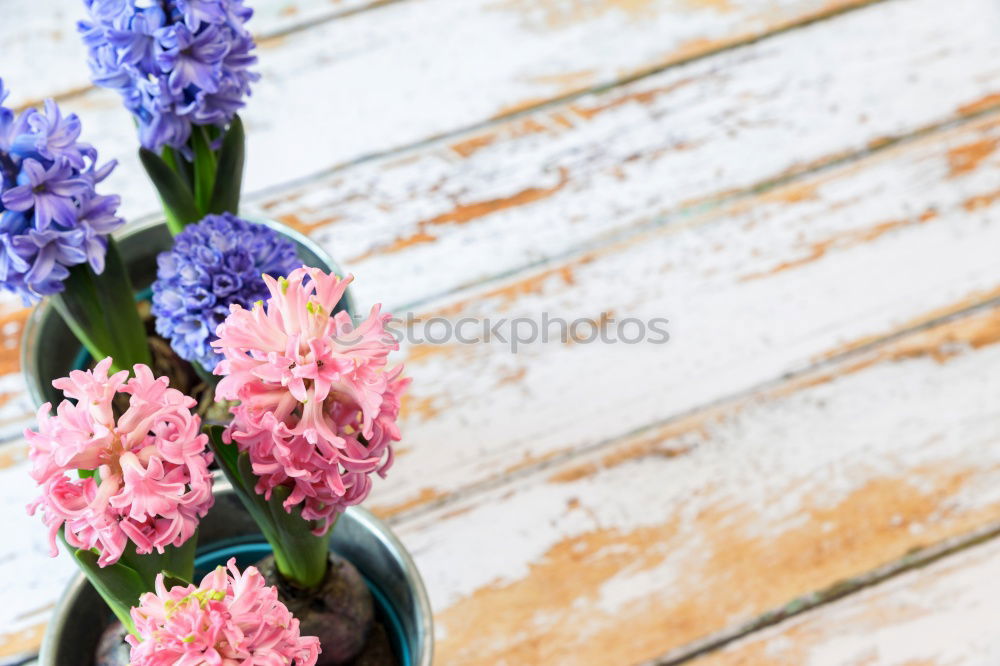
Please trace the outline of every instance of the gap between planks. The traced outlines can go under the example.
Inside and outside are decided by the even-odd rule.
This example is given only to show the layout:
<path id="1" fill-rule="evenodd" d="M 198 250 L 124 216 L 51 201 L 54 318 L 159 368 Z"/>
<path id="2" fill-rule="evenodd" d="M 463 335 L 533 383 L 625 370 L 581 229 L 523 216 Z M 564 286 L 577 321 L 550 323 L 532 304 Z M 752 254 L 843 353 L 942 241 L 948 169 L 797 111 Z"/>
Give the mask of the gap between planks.
<path id="1" fill-rule="evenodd" d="M 998 521 L 996 408 L 986 407 L 997 381 L 988 369 L 1000 358 L 1000 308 L 993 307 L 878 346 L 864 356 L 789 382 L 770 393 L 637 439 L 476 498 L 397 528 L 425 573 L 441 626 L 441 653 L 448 663 L 539 663 L 544 654 L 555 663 L 609 663 L 608 655 L 620 654 L 617 663 L 646 661 L 673 649 L 676 656 L 704 637 L 759 619 L 761 613 L 810 594 L 846 580 L 854 580 L 909 557 L 912 565 L 973 532 L 985 537 Z M 858 421 L 873 401 L 881 405 L 875 419 Z"/>
<path id="2" fill-rule="evenodd" d="M 766 630 L 753 633 L 723 648 L 686 662 L 700 666 L 759 666 L 763 664 L 798 666 L 828 664 L 866 666 L 901 664 L 927 666 L 997 664 L 1000 650 L 994 621 L 998 610 L 997 569 L 1000 564 L 1000 539 L 992 538 L 920 568 L 912 569 L 900 576 L 891 576 L 884 584 L 868 587 L 835 603 L 827 604 Z"/>
<path id="3" fill-rule="evenodd" d="M 652 435 L 669 427 L 740 403 L 759 395 L 777 390 L 790 382 L 863 357 L 885 346 L 914 335 L 1000 307 L 1000 297 L 991 297 L 934 318 L 866 340 L 862 344 L 837 351 L 808 366 L 759 383 L 751 387 L 719 398 L 690 409 L 592 444 L 556 454 L 538 462 L 515 468 L 502 475 L 486 479 L 443 496 L 433 498 L 391 513 L 377 512 L 390 525 L 400 525 L 460 503 L 466 502 L 486 493 L 520 480 L 536 476 L 565 465 L 573 460 L 611 449 L 625 441 Z M 987 537 L 971 537 L 970 545 L 992 536 L 994 529 L 1000 529 L 999 525 L 986 531 Z M 771 624 L 783 618 L 778 616 Z"/>
<path id="4" fill-rule="evenodd" d="M 921 569 L 980 545 L 1000 541 L 1000 521 L 963 536 L 950 539 L 926 548 L 917 549 L 892 562 L 855 577 L 838 582 L 828 587 L 792 600 L 780 607 L 764 613 L 743 625 L 710 637 L 660 658 L 647 662 L 648 666 L 680 666 L 710 655 L 758 632 L 777 625 L 795 617 L 841 600 L 868 589 L 875 587 L 909 572 Z"/>
<path id="5" fill-rule="evenodd" d="M 875 5 L 896 2 L 903 2 L 907 0 L 856 0 L 840 5 L 832 2 L 827 10 L 805 15 L 784 23 L 778 23 L 771 29 L 763 33 L 737 38 L 711 49 L 677 57 L 656 65 L 640 69 L 611 81 L 577 89 L 530 104 L 522 104 L 512 109 L 498 113 L 486 119 L 432 135 L 405 145 L 363 154 L 355 158 L 305 176 L 256 190 L 251 197 L 256 200 L 273 196 L 282 191 L 309 184 L 314 181 L 366 163 L 405 155 L 438 143 L 487 129 L 497 125 L 561 106 L 588 96 L 605 93 L 619 87 L 635 83 L 666 71 L 764 41 L 770 38 Z M 389 0 L 389 2 L 416 1 L 420 0 Z"/>
<path id="6" fill-rule="evenodd" d="M 654 216 L 649 220 L 576 245 L 533 262 L 527 262 L 516 267 L 465 283 L 394 306 L 394 310 L 403 311 L 415 310 L 462 294 L 500 284 L 522 274 L 544 269 L 549 266 L 562 264 L 606 246 L 629 241 L 655 230 L 668 227 L 681 231 L 699 226 L 714 211 L 724 207 L 750 201 L 778 189 L 798 184 L 813 177 L 822 175 L 896 147 L 901 147 L 950 130 L 958 129 L 995 114 L 1000 118 L 1000 101 L 977 109 L 965 116 L 921 127 L 909 133 L 882 139 L 875 144 L 861 149 L 833 155 L 811 164 L 801 170 L 789 172 L 760 182 L 748 188 L 727 192 L 707 198 L 692 206 L 683 206 L 664 215 Z M 875 2 L 890 2 L 896 0 L 875 0 Z"/>
<path id="7" fill-rule="evenodd" d="M 257 27 L 251 23 L 250 28 L 259 47 L 265 47 L 270 43 L 335 20 L 346 18 L 402 2 L 415 2 L 420 0 L 368 0 L 368 1 L 341 9 L 337 8 L 321 11 L 315 15 L 307 17 L 299 21 L 291 21 L 284 24 L 279 22 L 277 26 L 272 28 L 265 27 L 258 32 L 253 28 Z M 12 108 L 17 114 L 33 107 L 40 107 L 46 99 L 52 99 L 60 103 L 79 97 L 98 88 L 93 83 L 83 84 L 39 98 L 33 98 L 19 102 Z M 80 43 L 81 57 L 85 57 L 83 47 Z M 68 27 L 73 27 L 72 22 L 67 22 Z"/>

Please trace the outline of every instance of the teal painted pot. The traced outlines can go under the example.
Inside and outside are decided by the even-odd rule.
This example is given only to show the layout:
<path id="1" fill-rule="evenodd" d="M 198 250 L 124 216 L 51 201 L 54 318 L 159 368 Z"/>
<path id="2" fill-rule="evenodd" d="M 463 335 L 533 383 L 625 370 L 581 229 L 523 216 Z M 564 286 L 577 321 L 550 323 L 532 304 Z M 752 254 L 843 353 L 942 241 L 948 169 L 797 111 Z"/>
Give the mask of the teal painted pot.
<path id="1" fill-rule="evenodd" d="M 381 620 L 393 638 L 401 666 L 432 666 L 433 645 L 432 615 L 423 582 L 408 552 L 383 522 L 361 507 L 351 507 L 340 517 L 330 539 L 331 550 L 352 563 L 361 572 L 373 593 Z M 114 617 L 81 573 L 70 583 L 55 611 L 44 638 L 39 663 L 44 666 L 91 666 L 99 637 Z M 32 401 L 38 406 L 46 402 L 57 404 L 63 397 L 50 383 L 88 360 L 77 340 L 52 306 L 43 300 L 26 322 L 21 343 L 21 365 Z M 199 528 L 199 565 L 211 566 L 234 556 L 245 566 L 267 553 L 266 541 L 223 477 L 217 474 L 215 484 L 216 503 Z M 163 222 L 134 226 L 116 238 L 135 289 L 142 294 L 155 280 L 157 254 L 172 248 L 172 236 Z M 255 218 L 294 241 L 303 264 L 342 274 L 331 258 L 310 239 L 279 223 Z M 349 289 L 337 308 L 355 312 Z"/>
<path id="2" fill-rule="evenodd" d="M 390 635 L 401 666 L 433 666 L 433 630 L 430 604 L 421 578 L 410 556 L 385 523 L 363 508 L 351 507 L 339 518 L 330 540 L 330 550 L 350 561 L 362 574 L 373 593 L 379 618 Z M 115 618 L 81 573 L 68 586 L 46 631 L 39 661 L 40 666 L 93 666 L 93 657 L 100 635 Z M 226 481 L 217 477 L 215 484 L 216 503 L 200 524 L 197 564 L 200 570 L 206 570 L 235 556 L 242 567 L 253 563 L 268 552 L 263 536 Z"/>

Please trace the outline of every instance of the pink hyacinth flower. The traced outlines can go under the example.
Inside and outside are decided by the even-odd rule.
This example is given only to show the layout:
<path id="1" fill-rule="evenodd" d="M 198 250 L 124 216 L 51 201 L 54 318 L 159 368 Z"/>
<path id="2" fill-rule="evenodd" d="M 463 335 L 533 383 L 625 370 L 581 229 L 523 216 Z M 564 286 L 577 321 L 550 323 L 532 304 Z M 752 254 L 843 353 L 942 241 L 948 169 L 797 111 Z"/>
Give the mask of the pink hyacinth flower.
<path id="1" fill-rule="evenodd" d="M 216 390 L 216 399 L 241 401 L 232 411 L 234 419 L 226 435 L 248 454 L 258 481 L 256 491 L 268 497 L 280 485 L 292 490 L 284 508 L 301 505 L 304 519 L 320 521 L 314 533 L 323 534 L 345 507 L 360 503 L 370 492 L 372 471 L 384 476 L 392 462 L 392 442 L 401 439 L 396 423 L 402 395 L 410 380 L 401 377 L 402 366 L 387 368 L 387 355 L 399 345 L 385 328 L 391 317 L 374 305 L 368 318 L 355 328 L 347 312 L 330 315 L 351 281 L 304 266 L 279 279 L 263 276 L 271 296 L 266 303 L 258 302 L 251 311 L 234 304 L 228 317 L 217 329 L 215 347 L 225 355 L 214 372 L 224 376 Z"/>
<path id="2" fill-rule="evenodd" d="M 32 515 L 41 507 L 44 522 L 48 526 L 53 556 L 57 554 L 55 541 L 61 527 L 67 542 L 78 549 L 97 549 L 101 567 L 118 562 L 128 542 L 134 543 L 137 553 L 163 552 L 166 545 L 180 546 L 193 535 L 199 521 L 213 504 L 212 477 L 207 468 L 213 457 L 207 446 L 207 436 L 200 433 L 200 418 L 190 411 L 196 401 L 169 387 L 167 377 L 155 378 L 147 365 L 135 365 L 132 380 L 126 370 L 107 376 L 113 359 L 106 358 L 89 371 L 74 371 L 52 384 L 72 400 L 63 400 L 53 416 L 48 402 L 38 412 L 39 432 L 26 430 L 33 478 L 42 488 L 42 495 L 27 507 Z M 112 404 L 117 393 L 128 394 L 128 408 L 116 421 Z M 79 469 L 94 473 L 81 479 Z"/>
<path id="3" fill-rule="evenodd" d="M 129 635 L 126 639 L 131 646 L 131 666 L 197 666 L 213 664 L 221 665 L 276 666 L 280 665 L 313 666 L 321 649 L 318 638 L 300 635 L 299 622 L 279 600 L 276 588 L 268 586 L 257 569 L 251 566 L 241 575 L 233 559 L 229 559 L 227 570 L 220 566 L 204 578 L 199 586 L 176 586 L 166 590 L 162 574 L 157 576 L 156 591 L 143 594 L 138 605 L 130 611 L 139 637 Z"/>

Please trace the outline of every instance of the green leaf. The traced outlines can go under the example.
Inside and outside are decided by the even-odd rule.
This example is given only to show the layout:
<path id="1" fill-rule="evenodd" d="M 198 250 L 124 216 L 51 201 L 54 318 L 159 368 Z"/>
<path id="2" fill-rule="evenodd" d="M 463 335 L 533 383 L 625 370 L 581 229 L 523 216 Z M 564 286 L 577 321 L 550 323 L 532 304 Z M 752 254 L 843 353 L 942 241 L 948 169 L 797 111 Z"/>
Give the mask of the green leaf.
<path id="1" fill-rule="evenodd" d="M 102 568 L 98 563 L 98 555 L 90 550 L 83 550 L 69 547 L 83 572 L 114 613 L 130 633 L 136 634 L 136 629 L 129 612 L 131 608 L 138 605 L 140 596 L 153 590 L 146 587 L 140 575 L 134 570 L 119 562 Z"/>
<path id="2" fill-rule="evenodd" d="M 226 212 L 237 214 L 240 200 L 245 159 L 245 134 L 243 125 L 239 116 L 234 116 L 229 128 L 225 135 L 220 149 L 214 187 L 208 209 L 209 213 L 219 214 Z"/>
<path id="3" fill-rule="evenodd" d="M 191 164 L 186 158 L 173 148 L 169 146 L 164 146 L 161 152 L 161 156 L 166 164 L 176 173 L 177 173 L 183 182 L 188 185 L 189 189 L 193 190 L 193 177 Z"/>
<path id="4" fill-rule="evenodd" d="M 308 589 L 321 583 L 325 575 L 328 561 L 328 532 L 319 537 L 311 533 L 316 524 L 301 517 L 301 507 L 295 507 L 290 513 L 281 505 L 290 495 L 290 489 L 280 486 L 273 489 L 270 499 L 266 500 L 254 490 L 257 478 L 253 473 L 251 463 L 247 454 L 238 452 L 237 445 L 222 441 L 222 426 L 209 426 L 205 430 L 209 435 L 210 442 L 220 466 L 230 481 L 235 491 L 272 548 L 278 570 L 285 578 L 294 582 L 301 588 Z"/>
<path id="5" fill-rule="evenodd" d="M 240 479 L 236 478 L 238 474 L 237 467 L 237 461 L 239 454 L 236 444 L 224 442 L 223 435 L 225 428 L 219 425 L 212 425 L 203 429 L 209 438 L 217 462 L 219 463 L 230 482 L 235 486 L 240 483 Z"/>
<path id="6" fill-rule="evenodd" d="M 162 571 L 163 575 L 164 586 L 169 590 L 170 589 L 177 586 L 185 587 L 193 583 L 190 579 L 177 575 L 168 570 Z"/>
<path id="7" fill-rule="evenodd" d="M 113 358 L 113 367 L 117 369 L 129 369 L 136 363 L 152 364 L 145 327 L 138 313 L 129 277 L 114 239 L 109 237 L 103 274 L 96 275 L 87 263 L 71 266 L 68 277 L 64 282 L 64 291 L 52 297 L 51 301 L 65 322 L 96 361 L 109 356 Z"/>
<path id="8" fill-rule="evenodd" d="M 194 192 L 196 205 L 203 216 L 209 212 L 209 207 L 216 180 L 216 157 L 205 129 L 203 126 L 194 126 L 192 130 L 190 141 L 194 154 Z"/>
<path id="9" fill-rule="evenodd" d="M 160 157 L 151 151 L 144 148 L 139 148 L 139 157 L 150 179 L 157 190 L 165 208 L 168 212 L 168 223 L 172 225 L 170 230 L 175 234 L 182 230 L 183 226 L 201 220 L 203 216 L 195 201 L 191 189 L 171 167 Z"/>

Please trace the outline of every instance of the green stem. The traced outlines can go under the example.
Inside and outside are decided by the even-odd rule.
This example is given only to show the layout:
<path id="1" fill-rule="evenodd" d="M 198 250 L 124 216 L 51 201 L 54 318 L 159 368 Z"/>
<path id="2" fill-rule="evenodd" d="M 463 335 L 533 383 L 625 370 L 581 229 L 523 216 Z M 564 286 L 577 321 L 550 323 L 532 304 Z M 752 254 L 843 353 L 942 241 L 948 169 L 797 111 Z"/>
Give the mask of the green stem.
<path id="1" fill-rule="evenodd" d="M 211 146 L 211 142 L 204 126 L 194 126 L 192 130 L 190 145 L 194 154 L 193 170 L 195 202 L 201 214 L 205 216 L 209 211 L 216 178 L 216 156 Z"/>
<path id="2" fill-rule="evenodd" d="M 60 531 L 60 539 L 73 556 L 79 567 L 116 616 L 131 634 L 136 634 L 136 629 L 130 615 L 130 609 L 138 605 L 140 597 L 147 592 L 154 592 L 157 574 L 163 572 L 164 582 L 168 589 L 177 585 L 188 585 L 193 578 L 194 555 L 198 535 L 193 536 L 180 547 L 167 546 L 162 554 L 155 551 L 146 555 L 138 555 L 130 542 L 117 562 L 103 567 L 98 564 L 98 554 L 92 550 L 77 549 L 66 542 L 64 534 Z"/>
<path id="3" fill-rule="evenodd" d="M 190 170 L 186 162 L 183 157 L 177 155 L 175 151 L 169 146 L 165 146 L 162 151 L 162 160 L 185 182 L 190 186 L 191 182 Z M 161 196 L 160 199 L 166 222 L 169 229 L 172 235 L 176 235 L 184 230 L 185 224 Z"/>
<path id="4" fill-rule="evenodd" d="M 71 267 L 69 276 L 64 282 L 64 291 L 51 298 L 52 303 L 70 329 L 96 362 L 112 356 L 114 369 L 129 369 L 137 363 L 153 364 L 145 328 L 139 315 L 129 277 L 114 239 L 109 237 L 103 272 L 99 276 L 85 263 Z"/>
<path id="5" fill-rule="evenodd" d="M 268 500 L 255 492 L 256 479 L 247 454 L 239 452 L 235 444 L 224 442 L 222 438 L 223 427 L 210 425 L 206 429 L 217 461 L 232 485 L 234 490 L 257 524 L 274 553 L 276 567 L 281 575 L 299 588 L 307 590 L 319 587 L 326 575 L 329 553 L 329 529 L 319 536 L 312 533 L 318 523 L 301 518 L 301 507 L 294 507 L 291 512 L 285 510 L 283 503 L 289 496 L 290 489 L 279 486 L 273 490 Z"/>
<path id="6" fill-rule="evenodd" d="M 302 589 L 311 589 L 318 588 L 325 578 L 329 557 L 329 530 L 318 536 L 311 533 L 315 523 L 301 519 L 297 507 L 291 515 L 285 510 L 283 503 L 290 493 L 287 488 L 280 487 L 273 490 L 271 498 L 266 501 L 275 525 L 278 526 L 279 538 L 269 542 L 273 550 L 277 569 L 286 579 L 293 582 Z M 249 459 L 246 464 L 249 469 Z"/>

